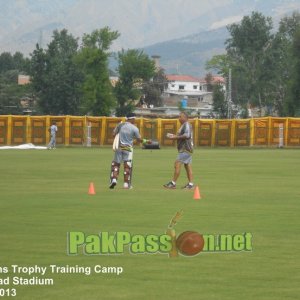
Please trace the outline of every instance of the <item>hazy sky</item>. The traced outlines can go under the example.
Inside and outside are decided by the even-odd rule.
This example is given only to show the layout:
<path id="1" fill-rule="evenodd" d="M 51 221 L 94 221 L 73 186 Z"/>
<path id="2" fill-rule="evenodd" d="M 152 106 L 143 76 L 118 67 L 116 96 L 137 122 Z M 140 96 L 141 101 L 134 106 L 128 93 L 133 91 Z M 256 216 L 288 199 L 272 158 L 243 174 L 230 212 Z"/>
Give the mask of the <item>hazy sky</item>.
<path id="1" fill-rule="evenodd" d="M 51 40 L 52 30 L 66 28 L 77 37 L 81 37 L 83 33 L 88 33 L 95 29 L 108 26 L 120 32 L 121 36 L 114 45 L 114 49 L 140 47 L 163 41 L 194 34 L 204 30 L 214 29 L 232 22 L 238 22 L 246 14 L 258 9 L 264 13 L 276 16 L 300 7 L 300 0 L 165 0 L 0 0 L 0 51 L 21 49 L 26 53 L 31 51 L 41 38 L 45 45 Z"/>

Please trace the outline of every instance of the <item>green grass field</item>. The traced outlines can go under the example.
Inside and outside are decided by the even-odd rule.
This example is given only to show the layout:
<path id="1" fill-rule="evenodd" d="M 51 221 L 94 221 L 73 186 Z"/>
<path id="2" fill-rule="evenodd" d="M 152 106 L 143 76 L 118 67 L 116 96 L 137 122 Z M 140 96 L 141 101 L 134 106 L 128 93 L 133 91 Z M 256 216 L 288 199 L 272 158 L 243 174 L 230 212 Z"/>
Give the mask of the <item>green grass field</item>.
<path id="1" fill-rule="evenodd" d="M 0 218 L 1 226 L 0 267 L 16 264 L 23 266 L 36 265 L 43 266 L 56 265 L 105 266 L 123 266 L 124 274 L 95 274 L 88 276 L 81 274 L 68 274 L 46 275 L 54 279 L 54 286 L 17 286 L 17 299 L 164 299 L 203 299 L 207 300 L 258 299 L 299 299 L 300 242 L 299 237 L 300 220 L 299 216 L 300 196 L 300 150 L 259 149 L 204 149 L 196 150 L 193 157 L 194 182 L 200 185 L 202 199 L 198 201 L 193 200 L 193 191 L 165 190 L 161 186 L 171 179 L 176 150 L 172 148 L 151 151 L 136 149 L 134 159 L 133 190 L 123 190 L 120 185 L 114 190 L 108 190 L 108 179 L 112 154 L 111 149 L 61 148 L 53 151 L 23 150 L 0 150 Z M 183 217 L 176 226 L 177 233 L 189 230 L 212 234 L 252 232 L 253 238 L 253 252 L 201 253 L 194 257 L 169 258 L 162 254 L 148 254 L 132 255 L 127 252 L 123 255 L 67 256 L 67 231 L 82 231 L 88 234 L 96 234 L 101 231 L 128 231 L 134 234 L 163 234 L 171 218 L 180 209 L 184 210 Z M 97 194 L 93 196 L 87 195 L 88 185 L 93 180 Z M 178 186 L 186 184 L 185 174 L 183 169 Z M 8 275 L 0 274 L 1 279 Z"/>

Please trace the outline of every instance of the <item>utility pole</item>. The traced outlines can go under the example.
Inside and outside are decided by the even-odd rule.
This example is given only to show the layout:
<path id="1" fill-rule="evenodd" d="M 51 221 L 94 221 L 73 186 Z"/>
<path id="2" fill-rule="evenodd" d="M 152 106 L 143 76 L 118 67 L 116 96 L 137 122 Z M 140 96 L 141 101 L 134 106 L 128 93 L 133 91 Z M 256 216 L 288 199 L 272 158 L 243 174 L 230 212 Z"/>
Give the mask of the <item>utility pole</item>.
<path id="1" fill-rule="evenodd" d="M 228 115 L 228 119 L 231 119 L 232 107 L 231 108 L 232 100 L 232 79 L 231 68 L 229 68 L 228 83 L 227 101 Z"/>

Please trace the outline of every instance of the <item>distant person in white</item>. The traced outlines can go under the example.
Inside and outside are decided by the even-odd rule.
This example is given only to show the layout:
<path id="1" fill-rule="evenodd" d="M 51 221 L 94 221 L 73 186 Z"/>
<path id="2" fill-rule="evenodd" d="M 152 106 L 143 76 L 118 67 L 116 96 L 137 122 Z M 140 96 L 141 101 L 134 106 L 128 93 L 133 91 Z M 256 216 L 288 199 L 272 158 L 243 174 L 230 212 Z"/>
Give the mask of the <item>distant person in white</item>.
<path id="1" fill-rule="evenodd" d="M 52 124 L 50 128 L 49 127 L 50 136 L 51 138 L 47 148 L 50 149 L 56 149 L 56 133 L 58 130 L 57 125 L 56 127 L 56 122 L 52 122 Z"/>

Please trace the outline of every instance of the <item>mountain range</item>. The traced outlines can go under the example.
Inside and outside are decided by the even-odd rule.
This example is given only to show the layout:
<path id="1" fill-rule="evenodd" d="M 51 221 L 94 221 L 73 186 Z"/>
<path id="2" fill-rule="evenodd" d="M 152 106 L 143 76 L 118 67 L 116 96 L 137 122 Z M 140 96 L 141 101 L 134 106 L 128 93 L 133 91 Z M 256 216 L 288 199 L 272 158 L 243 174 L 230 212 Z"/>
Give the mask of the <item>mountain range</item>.
<path id="1" fill-rule="evenodd" d="M 112 50 L 117 51 L 123 48 L 141 48 L 151 55 L 155 54 L 161 56 L 161 64 L 165 69 L 167 73 L 187 73 L 193 75 L 203 75 L 205 61 L 215 54 L 224 52 L 224 42 L 228 36 L 226 25 L 240 21 L 244 16 L 255 10 L 273 18 L 277 22 L 284 15 L 300 9 L 300 0 L 162 0 L 8 0 L 0 0 L 0 53 L 7 51 L 13 52 L 19 51 L 27 55 L 32 52 L 37 42 L 45 47 L 51 39 L 53 30 L 65 28 L 76 37 L 81 37 L 85 33 L 90 33 L 92 30 L 108 26 L 113 30 L 118 30 L 122 36 L 113 44 Z"/>

